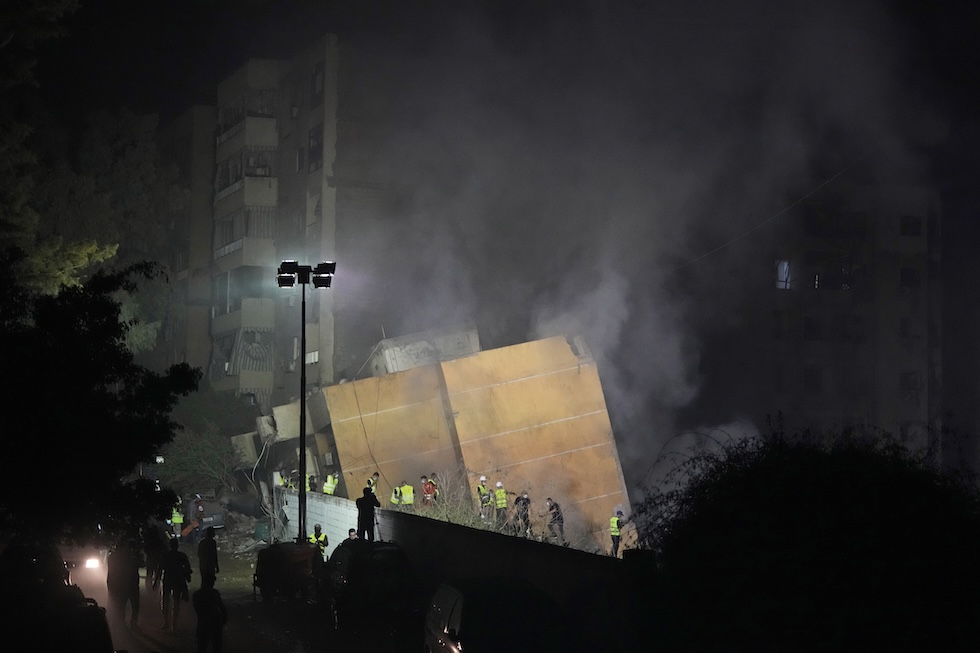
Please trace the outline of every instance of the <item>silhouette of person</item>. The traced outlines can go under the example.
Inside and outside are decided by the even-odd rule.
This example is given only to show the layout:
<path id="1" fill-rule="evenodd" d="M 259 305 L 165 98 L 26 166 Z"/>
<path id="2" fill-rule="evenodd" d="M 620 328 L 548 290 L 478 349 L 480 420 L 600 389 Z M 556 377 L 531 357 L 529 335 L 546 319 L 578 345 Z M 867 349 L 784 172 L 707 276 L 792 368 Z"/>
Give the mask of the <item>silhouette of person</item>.
<path id="1" fill-rule="evenodd" d="M 371 487 L 364 487 L 362 496 L 355 501 L 358 513 L 357 522 L 357 533 L 358 537 L 370 542 L 374 542 L 375 508 L 381 505 Z"/>
<path id="2" fill-rule="evenodd" d="M 221 653 L 222 645 L 223 628 L 227 621 L 227 611 L 219 593 L 214 587 L 215 577 L 202 578 L 202 587 L 193 594 L 192 603 L 197 616 L 196 638 L 197 642 L 196 653 L 205 653 L 210 643 L 212 653 Z"/>
<path id="3" fill-rule="evenodd" d="M 125 623 L 127 603 L 131 606 L 130 627 L 138 631 L 140 604 L 139 568 L 142 564 L 142 559 L 135 547 L 128 541 L 123 539 L 107 558 L 107 587 L 110 611 L 113 617 Z"/>
<path id="4" fill-rule="evenodd" d="M 205 537 L 199 542 L 197 551 L 202 587 L 210 578 L 212 587 L 216 579 L 216 575 L 219 571 L 219 567 L 215 537 L 215 528 L 209 526 L 205 532 Z"/>
<path id="5" fill-rule="evenodd" d="M 162 577 L 163 589 L 161 596 L 161 609 L 164 621 L 161 628 L 176 630 L 181 601 L 187 598 L 188 589 L 187 585 L 190 581 L 192 572 L 187 555 L 179 550 L 179 541 L 175 538 L 170 541 L 169 550 L 162 556 L 155 572 L 153 586 L 155 590 Z"/>

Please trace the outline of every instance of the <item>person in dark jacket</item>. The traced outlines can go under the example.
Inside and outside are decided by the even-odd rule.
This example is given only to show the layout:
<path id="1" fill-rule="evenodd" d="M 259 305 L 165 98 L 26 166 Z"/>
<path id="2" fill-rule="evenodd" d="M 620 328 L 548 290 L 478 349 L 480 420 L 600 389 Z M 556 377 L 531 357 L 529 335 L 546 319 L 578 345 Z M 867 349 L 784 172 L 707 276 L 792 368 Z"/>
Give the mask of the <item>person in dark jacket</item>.
<path id="1" fill-rule="evenodd" d="M 223 629 L 227 621 L 227 611 L 219 593 L 214 587 L 214 577 L 202 579 L 202 587 L 193 594 L 192 603 L 197 615 L 196 637 L 197 641 L 197 653 L 205 653 L 210 643 L 212 653 L 221 653 Z"/>
<path id="2" fill-rule="evenodd" d="M 126 608 L 128 603 L 131 607 L 129 626 L 134 630 L 138 630 L 140 603 L 139 568 L 143 563 L 142 557 L 134 546 L 128 540 L 122 540 L 107 558 L 107 588 L 110 612 L 114 619 L 119 619 L 122 623 L 126 623 Z"/>
<path id="3" fill-rule="evenodd" d="M 213 587 L 219 567 L 214 527 L 208 526 L 205 532 L 205 536 L 198 544 L 197 554 L 198 556 L 202 587 L 210 580 Z"/>
<path id="4" fill-rule="evenodd" d="M 380 508 L 380 503 L 370 486 L 363 489 L 363 496 L 359 498 L 355 501 L 358 513 L 357 522 L 357 533 L 358 537 L 370 542 L 374 542 L 375 508 Z"/>
<path id="5" fill-rule="evenodd" d="M 560 505 L 549 496 L 546 501 L 549 518 L 548 526 L 551 533 L 556 539 L 558 544 L 565 546 L 567 543 L 564 532 L 564 523 L 563 514 Z"/>
<path id="6" fill-rule="evenodd" d="M 175 538 L 170 540 L 170 548 L 161 558 L 154 575 L 153 587 L 155 590 L 162 578 L 163 584 L 163 589 L 161 597 L 161 609 L 164 620 L 162 629 L 176 630 L 182 600 L 187 600 L 188 588 L 192 572 L 187 555 L 179 550 L 179 541 Z"/>

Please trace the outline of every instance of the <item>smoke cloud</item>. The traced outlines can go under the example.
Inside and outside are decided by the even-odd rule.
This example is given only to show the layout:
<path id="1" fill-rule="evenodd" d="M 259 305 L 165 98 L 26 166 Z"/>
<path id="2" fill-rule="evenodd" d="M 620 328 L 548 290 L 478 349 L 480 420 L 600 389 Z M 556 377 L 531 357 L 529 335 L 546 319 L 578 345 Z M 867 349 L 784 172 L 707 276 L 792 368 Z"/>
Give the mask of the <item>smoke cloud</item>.
<path id="1" fill-rule="evenodd" d="M 860 156 L 892 161 L 908 159 L 908 134 L 922 123 L 934 131 L 935 116 L 901 86 L 902 33 L 893 17 L 870 3 L 749 2 L 561 3 L 565 10 L 510 12 L 440 10 L 436 23 L 383 36 L 364 34 L 351 41 L 369 77 L 359 83 L 365 102 L 387 118 L 390 129 L 380 138 L 358 143 L 386 163 L 370 173 L 404 189 L 409 200 L 389 212 L 361 237 L 357 261 L 344 261 L 343 269 L 383 293 L 405 318 L 399 328 L 405 333 L 472 319 L 479 327 L 485 349 L 558 334 L 582 333 L 596 356 L 629 483 L 640 483 L 666 442 L 685 429 L 711 432 L 713 427 L 677 423 L 678 410 L 700 400 L 704 339 L 736 324 L 747 292 L 728 267 L 741 252 L 735 247 L 704 256 L 779 211 L 818 181 Z M 738 433 L 754 432 L 755 426 L 741 424 Z"/>

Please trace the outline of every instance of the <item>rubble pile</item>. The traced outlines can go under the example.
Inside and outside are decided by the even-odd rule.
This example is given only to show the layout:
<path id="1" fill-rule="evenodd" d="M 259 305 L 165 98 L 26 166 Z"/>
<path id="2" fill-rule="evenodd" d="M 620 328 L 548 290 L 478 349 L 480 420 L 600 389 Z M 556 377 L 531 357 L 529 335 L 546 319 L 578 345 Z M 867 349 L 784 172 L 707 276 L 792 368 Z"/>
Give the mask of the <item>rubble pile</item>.
<path id="1" fill-rule="evenodd" d="M 252 558 L 258 550 L 268 546 L 269 517 L 257 518 L 228 511 L 225 521 L 225 526 L 220 534 L 221 550 L 234 556 Z"/>

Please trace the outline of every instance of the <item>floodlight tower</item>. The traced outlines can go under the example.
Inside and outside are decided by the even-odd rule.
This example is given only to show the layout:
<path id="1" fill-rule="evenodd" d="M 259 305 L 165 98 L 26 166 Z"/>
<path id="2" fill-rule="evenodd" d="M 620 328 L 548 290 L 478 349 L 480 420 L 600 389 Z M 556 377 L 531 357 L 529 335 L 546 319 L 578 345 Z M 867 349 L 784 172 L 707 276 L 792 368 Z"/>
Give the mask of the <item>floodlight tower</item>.
<path id="1" fill-rule="evenodd" d="M 310 284 L 319 289 L 330 288 L 337 264 L 332 261 L 322 262 L 315 266 L 301 265 L 295 260 L 283 260 L 277 271 L 277 283 L 280 288 L 290 288 L 299 283 L 301 287 L 301 320 L 300 325 L 301 337 L 300 354 L 303 359 L 300 363 L 300 400 L 299 433 L 300 445 L 299 462 L 300 480 L 298 488 L 299 497 L 298 508 L 298 523 L 297 542 L 303 542 L 307 540 L 306 523 L 306 488 L 308 481 L 306 466 L 306 344 L 306 286 Z"/>

